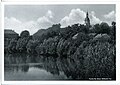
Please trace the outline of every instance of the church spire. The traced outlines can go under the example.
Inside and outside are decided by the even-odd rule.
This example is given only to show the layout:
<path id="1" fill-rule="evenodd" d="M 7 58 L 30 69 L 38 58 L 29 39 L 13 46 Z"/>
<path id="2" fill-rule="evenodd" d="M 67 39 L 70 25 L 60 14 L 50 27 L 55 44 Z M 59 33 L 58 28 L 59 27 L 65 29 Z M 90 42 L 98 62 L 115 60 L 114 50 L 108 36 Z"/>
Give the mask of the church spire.
<path id="1" fill-rule="evenodd" d="M 87 10 L 87 12 L 86 17 L 90 16 L 89 15 Z"/>
<path id="2" fill-rule="evenodd" d="M 90 27 L 90 21 L 88 12 L 87 10 L 85 21 L 86 26 L 89 27 Z"/>

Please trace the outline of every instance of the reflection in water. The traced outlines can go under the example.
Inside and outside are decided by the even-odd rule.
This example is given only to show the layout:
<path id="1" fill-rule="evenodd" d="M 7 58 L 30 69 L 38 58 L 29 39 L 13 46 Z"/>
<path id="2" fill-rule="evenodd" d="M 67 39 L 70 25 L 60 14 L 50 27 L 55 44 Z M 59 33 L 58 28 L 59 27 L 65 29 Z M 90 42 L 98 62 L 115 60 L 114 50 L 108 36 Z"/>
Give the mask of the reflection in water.
<path id="1" fill-rule="evenodd" d="M 21 54 L 18 53 L 14 54 L 6 54 L 5 56 L 5 60 L 4 58 L 5 62 L 5 80 L 50 80 L 54 79 L 53 80 L 57 79 L 61 80 L 62 78 L 62 80 L 67 79 L 80 79 L 84 77 L 81 75 L 85 75 L 84 74 L 80 74 L 81 72 L 80 68 L 82 68 L 78 65 L 80 65 L 80 62 L 75 62 L 74 60 L 67 58 L 64 59 L 62 58 L 57 57 L 57 58 L 50 56 L 48 57 L 40 55 L 41 56 L 33 55 L 22 54 L 24 53 Z"/>

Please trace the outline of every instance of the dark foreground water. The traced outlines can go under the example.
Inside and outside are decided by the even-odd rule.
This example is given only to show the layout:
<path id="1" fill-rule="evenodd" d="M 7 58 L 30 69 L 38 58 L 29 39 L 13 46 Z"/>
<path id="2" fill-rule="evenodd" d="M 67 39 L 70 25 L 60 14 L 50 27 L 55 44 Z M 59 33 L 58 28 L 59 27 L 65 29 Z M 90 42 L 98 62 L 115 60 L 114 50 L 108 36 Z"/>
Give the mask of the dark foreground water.
<path id="1" fill-rule="evenodd" d="M 41 56 L 33 55 L 21 54 L 18 53 L 14 54 L 6 54 L 5 56 L 4 63 L 5 61 L 4 74 L 4 79 L 8 81 L 11 80 L 62 80 L 75 79 L 80 78 L 80 69 L 79 71 L 80 67 L 78 65 L 79 65 L 79 61 L 77 66 L 77 64 L 74 63 L 72 59 L 60 58 L 53 56 L 55 57 L 51 56 Z"/>

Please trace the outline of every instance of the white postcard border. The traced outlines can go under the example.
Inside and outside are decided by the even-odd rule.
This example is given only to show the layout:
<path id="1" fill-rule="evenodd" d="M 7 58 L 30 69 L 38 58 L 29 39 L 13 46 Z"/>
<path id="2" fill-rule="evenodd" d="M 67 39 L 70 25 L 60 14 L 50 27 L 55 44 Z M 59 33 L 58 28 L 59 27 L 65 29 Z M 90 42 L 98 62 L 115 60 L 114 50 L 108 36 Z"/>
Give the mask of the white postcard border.
<path id="1" fill-rule="evenodd" d="M 115 1 L 107 2 L 101 1 L 103 2 L 94 2 L 96 1 L 91 2 L 87 1 L 88 2 L 78 2 L 80 1 L 76 2 L 72 1 L 72 2 L 48 2 L 40 1 L 42 2 L 2 2 L 2 43 L 1 41 L 2 45 L 2 84 L 25 84 L 23 85 L 28 84 L 26 85 L 31 84 L 83 84 L 81 85 L 85 84 L 100 85 L 113 84 L 117 85 L 120 81 L 120 57 L 119 58 L 120 54 L 120 49 L 119 51 L 120 45 L 120 23 L 119 25 L 120 21 L 120 9 L 119 11 L 120 6 L 120 2 L 116 1 L 115 3 Z M 56 4 L 116 4 L 116 81 L 111 80 L 113 81 L 80 81 L 82 80 L 78 81 L 4 81 L 4 6 L 7 5 L 26 5 L 24 4 L 34 5 L 49 4 L 49 5 Z"/>

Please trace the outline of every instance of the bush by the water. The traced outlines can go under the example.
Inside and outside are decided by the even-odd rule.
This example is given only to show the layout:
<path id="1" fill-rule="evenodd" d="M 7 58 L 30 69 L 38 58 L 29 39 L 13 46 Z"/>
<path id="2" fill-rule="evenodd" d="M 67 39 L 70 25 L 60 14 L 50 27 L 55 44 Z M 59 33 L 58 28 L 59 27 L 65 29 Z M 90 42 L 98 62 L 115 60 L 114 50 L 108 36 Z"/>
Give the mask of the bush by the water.
<path id="1" fill-rule="evenodd" d="M 56 54 L 56 49 L 59 39 L 57 36 L 56 37 L 47 39 L 44 40 L 43 43 L 39 44 L 35 49 L 38 54 Z"/>

